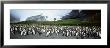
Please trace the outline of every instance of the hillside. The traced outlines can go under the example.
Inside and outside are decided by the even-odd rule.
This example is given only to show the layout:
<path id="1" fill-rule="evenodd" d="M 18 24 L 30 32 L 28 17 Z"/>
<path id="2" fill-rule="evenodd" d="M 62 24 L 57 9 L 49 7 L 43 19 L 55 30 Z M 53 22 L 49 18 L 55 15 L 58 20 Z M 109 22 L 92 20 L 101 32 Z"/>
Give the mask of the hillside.
<path id="1" fill-rule="evenodd" d="M 75 19 L 66 19 L 68 20 L 64 20 L 52 21 L 21 21 L 23 22 L 14 23 L 15 24 L 32 24 L 45 25 L 70 25 L 68 26 L 77 25 L 84 25 L 82 26 L 88 25 L 86 26 L 90 25 L 88 26 L 93 25 L 100 25 L 100 23 L 91 23 L 82 21 Z M 12 24 L 13 24 L 13 23 L 12 23 Z"/>

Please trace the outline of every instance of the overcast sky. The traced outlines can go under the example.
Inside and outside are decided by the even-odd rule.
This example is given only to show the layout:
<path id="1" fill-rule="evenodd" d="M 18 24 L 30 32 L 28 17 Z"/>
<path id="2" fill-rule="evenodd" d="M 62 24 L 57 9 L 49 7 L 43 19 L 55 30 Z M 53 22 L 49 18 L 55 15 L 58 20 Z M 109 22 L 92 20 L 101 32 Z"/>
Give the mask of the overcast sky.
<path id="1" fill-rule="evenodd" d="M 47 16 L 48 17 L 47 20 L 49 21 L 53 21 L 55 17 L 57 20 L 60 20 L 61 17 L 66 15 L 73 10 L 68 9 L 64 10 L 66 9 L 61 9 L 57 10 L 59 9 L 55 10 L 57 9 L 53 10 L 46 10 L 48 9 L 44 10 L 39 10 L 35 9 L 37 10 L 33 9 L 32 10 L 30 9 L 12 9 L 10 13 L 15 17 L 21 18 L 20 19 L 20 21 L 25 21 L 26 19 L 27 18 L 31 16 L 39 15 L 42 14 L 42 16 Z"/>

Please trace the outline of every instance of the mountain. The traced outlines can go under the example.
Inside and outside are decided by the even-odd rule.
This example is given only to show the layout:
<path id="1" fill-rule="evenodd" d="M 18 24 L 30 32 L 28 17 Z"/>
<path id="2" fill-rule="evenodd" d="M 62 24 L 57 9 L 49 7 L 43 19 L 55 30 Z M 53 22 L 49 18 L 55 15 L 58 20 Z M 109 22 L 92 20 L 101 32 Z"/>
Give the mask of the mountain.
<path id="1" fill-rule="evenodd" d="M 76 10 L 72 10 L 69 14 L 62 17 L 61 19 L 65 20 L 66 19 L 78 19 L 79 20 L 88 22 L 93 23 L 101 23 L 101 10 L 80 10 L 82 11 Z"/>
<path id="2" fill-rule="evenodd" d="M 41 15 L 35 15 L 37 16 L 32 16 L 27 18 L 26 21 L 46 21 L 46 17 Z"/>

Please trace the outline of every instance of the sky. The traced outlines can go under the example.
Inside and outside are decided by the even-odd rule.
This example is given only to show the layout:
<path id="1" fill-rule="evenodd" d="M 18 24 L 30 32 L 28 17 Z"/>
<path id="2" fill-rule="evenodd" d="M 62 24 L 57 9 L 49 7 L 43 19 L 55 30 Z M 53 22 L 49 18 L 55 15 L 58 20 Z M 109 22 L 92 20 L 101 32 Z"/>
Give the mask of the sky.
<path id="1" fill-rule="evenodd" d="M 55 17 L 57 21 L 58 20 L 62 20 L 59 18 L 62 18 L 62 16 L 64 16 L 71 12 L 73 10 L 69 9 L 41 9 L 43 10 L 35 9 L 11 9 L 11 12 L 10 13 L 15 17 L 20 18 L 20 21 L 24 21 L 29 17 L 38 15 L 47 16 L 48 17 L 47 20 L 49 21 L 53 21 Z"/>

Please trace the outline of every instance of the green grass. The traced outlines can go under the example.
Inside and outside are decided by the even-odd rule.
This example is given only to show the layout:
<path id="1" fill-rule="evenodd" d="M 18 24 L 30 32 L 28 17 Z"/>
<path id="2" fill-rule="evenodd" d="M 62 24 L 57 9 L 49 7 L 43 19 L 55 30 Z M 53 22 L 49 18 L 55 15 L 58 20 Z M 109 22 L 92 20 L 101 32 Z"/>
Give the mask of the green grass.
<path id="1" fill-rule="evenodd" d="M 64 20 L 52 21 L 24 21 L 16 23 L 17 24 L 34 24 L 47 25 L 70 25 L 68 26 L 74 25 L 78 25 L 83 26 L 88 25 L 86 26 L 93 25 L 91 26 L 96 25 L 101 25 L 98 23 L 93 23 L 83 22 L 79 20 L 75 19 L 66 19 L 68 20 Z M 15 24 L 15 23 L 14 22 L 14 24 Z"/>

